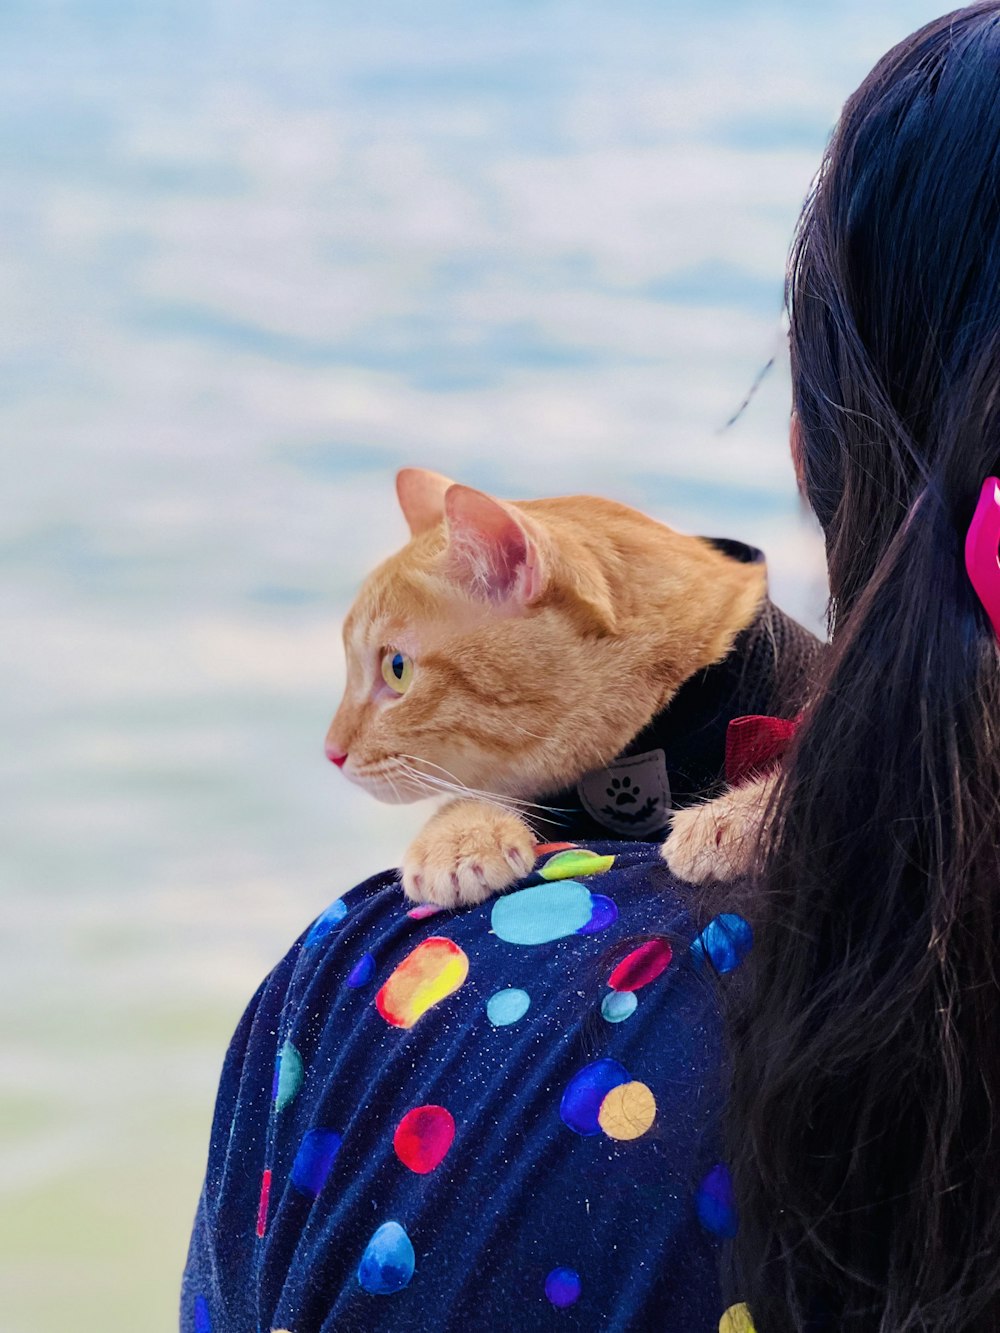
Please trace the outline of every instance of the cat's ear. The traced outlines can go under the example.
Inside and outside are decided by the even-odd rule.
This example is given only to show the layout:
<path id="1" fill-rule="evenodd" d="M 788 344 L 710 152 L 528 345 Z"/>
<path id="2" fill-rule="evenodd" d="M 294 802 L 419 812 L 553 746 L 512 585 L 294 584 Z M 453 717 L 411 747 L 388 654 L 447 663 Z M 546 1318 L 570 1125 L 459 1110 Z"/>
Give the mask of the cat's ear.
<path id="1" fill-rule="evenodd" d="M 410 529 L 411 535 L 415 537 L 441 523 L 445 516 L 445 494 L 455 483 L 442 475 L 425 469 L 407 467 L 400 470 L 396 478 L 396 489 L 400 507 Z"/>
<path id="2" fill-rule="evenodd" d="M 445 505 L 448 533 L 448 565 L 450 574 L 476 597 L 487 602 L 528 605 L 541 595 L 544 585 L 544 568 L 538 540 L 529 523 L 512 508 L 475 489 L 455 483 L 446 492 Z"/>

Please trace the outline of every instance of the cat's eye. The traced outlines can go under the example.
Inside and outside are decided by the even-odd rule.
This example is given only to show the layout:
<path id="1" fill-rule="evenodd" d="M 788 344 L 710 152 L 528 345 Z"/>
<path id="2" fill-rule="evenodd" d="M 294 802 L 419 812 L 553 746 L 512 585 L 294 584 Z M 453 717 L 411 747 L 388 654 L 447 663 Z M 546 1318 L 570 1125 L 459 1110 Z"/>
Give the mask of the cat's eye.
<path id="1" fill-rule="evenodd" d="M 381 675 L 386 684 L 396 693 L 401 695 L 406 692 L 412 680 L 413 672 L 413 661 L 406 655 L 393 649 L 389 649 L 384 652 L 381 662 Z"/>

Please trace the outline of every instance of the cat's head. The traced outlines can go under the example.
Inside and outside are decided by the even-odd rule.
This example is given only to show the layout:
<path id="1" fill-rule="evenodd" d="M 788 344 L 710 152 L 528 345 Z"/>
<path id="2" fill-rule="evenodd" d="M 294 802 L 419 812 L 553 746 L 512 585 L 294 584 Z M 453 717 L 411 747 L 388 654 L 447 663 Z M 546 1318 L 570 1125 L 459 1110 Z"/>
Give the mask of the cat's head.
<path id="1" fill-rule="evenodd" d="M 346 691 L 327 735 L 326 753 L 352 780 L 386 801 L 409 801 L 455 787 L 511 793 L 523 789 L 531 747 L 541 743 L 548 713 L 564 690 L 562 679 L 541 685 L 537 677 L 559 669 L 554 657 L 547 665 L 535 656 L 545 650 L 532 627 L 553 584 L 549 541 L 539 524 L 511 506 L 431 472 L 406 468 L 397 476 L 397 494 L 412 540 L 369 575 L 345 620 L 343 633 L 347 664 Z M 551 646 L 553 625 L 549 623 L 542 637 Z"/>
<path id="2" fill-rule="evenodd" d="M 741 597 L 746 577 L 697 539 L 685 537 L 619 504 L 587 497 L 506 503 L 431 472 L 406 468 L 397 477 L 397 493 L 412 539 L 368 576 L 343 625 L 347 665 L 345 693 L 327 734 L 327 755 L 352 780 L 386 802 L 409 801 L 446 791 L 477 791 L 529 799 L 556 790 L 612 760 L 661 705 L 670 686 L 671 652 L 679 665 L 672 687 L 712 656 L 691 657 L 689 642 L 702 654 L 707 600 L 697 564 L 711 558 L 733 568 Z M 672 602 L 654 604 L 663 587 Z"/>

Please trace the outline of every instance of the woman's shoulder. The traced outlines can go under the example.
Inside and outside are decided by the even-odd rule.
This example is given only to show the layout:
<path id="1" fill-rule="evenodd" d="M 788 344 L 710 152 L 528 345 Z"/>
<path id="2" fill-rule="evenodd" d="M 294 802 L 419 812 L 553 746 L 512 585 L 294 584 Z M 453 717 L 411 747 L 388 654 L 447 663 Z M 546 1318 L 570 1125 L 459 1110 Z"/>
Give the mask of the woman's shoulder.
<path id="1" fill-rule="evenodd" d="M 734 1221 L 713 1135 L 720 1094 L 720 1026 L 706 964 L 741 955 L 750 942 L 735 916 L 697 931 L 684 897 L 651 844 L 547 846 L 533 875 L 508 894 L 467 911 L 447 913 L 406 903 L 394 872 L 376 876 L 334 902 L 297 941 L 259 993 L 227 1059 L 205 1188 L 184 1286 L 188 1312 L 201 1301 L 216 1333 L 262 1323 L 296 1333 L 323 1328 L 462 1327 L 543 1328 L 556 1313 L 572 1327 L 716 1329 L 719 1313 L 716 1246 Z"/>

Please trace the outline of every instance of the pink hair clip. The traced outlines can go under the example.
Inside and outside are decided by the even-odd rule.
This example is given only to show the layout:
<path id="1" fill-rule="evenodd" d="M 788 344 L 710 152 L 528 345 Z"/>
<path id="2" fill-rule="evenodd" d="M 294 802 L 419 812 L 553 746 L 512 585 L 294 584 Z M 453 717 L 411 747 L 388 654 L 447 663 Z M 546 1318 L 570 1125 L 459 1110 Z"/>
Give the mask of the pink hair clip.
<path id="1" fill-rule="evenodd" d="M 1000 638 L 1000 526 L 1000 479 L 991 476 L 984 481 L 977 506 L 968 530 L 965 546 L 965 560 L 968 576 L 992 624 L 995 633 Z"/>

